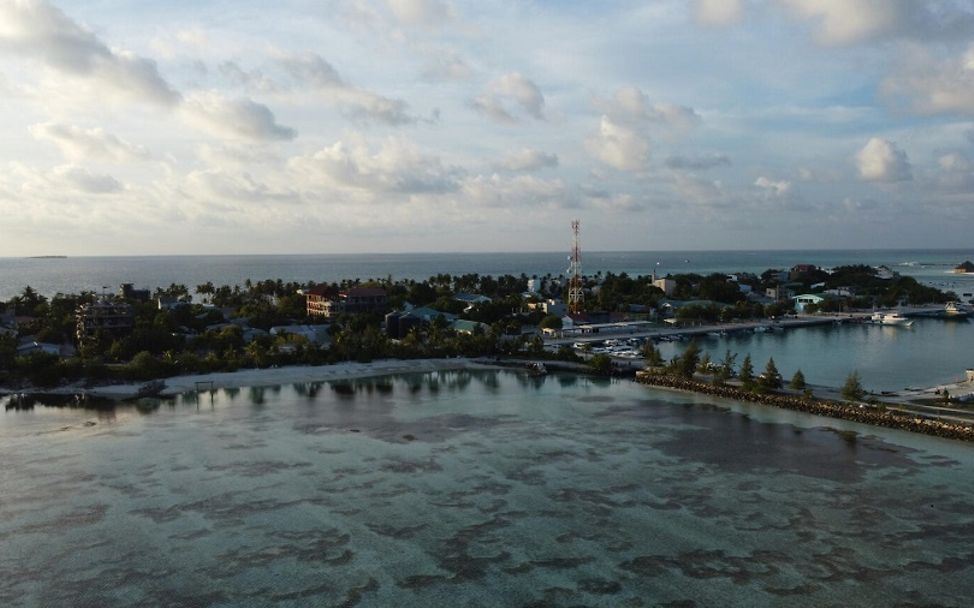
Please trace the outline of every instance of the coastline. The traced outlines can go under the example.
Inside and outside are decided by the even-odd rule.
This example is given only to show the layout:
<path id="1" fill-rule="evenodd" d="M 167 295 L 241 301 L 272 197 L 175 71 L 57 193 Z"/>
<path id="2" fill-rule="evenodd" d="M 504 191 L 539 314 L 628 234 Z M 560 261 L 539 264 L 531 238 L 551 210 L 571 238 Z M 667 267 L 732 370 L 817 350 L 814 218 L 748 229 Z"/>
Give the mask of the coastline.
<path id="1" fill-rule="evenodd" d="M 923 415 L 888 407 L 884 404 L 857 403 L 772 392 L 766 393 L 756 393 L 731 385 L 715 385 L 697 380 L 642 371 L 636 373 L 636 382 L 656 388 L 676 390 L 738 400 L 875 426 L 897 429 L 961 441 L 974 442 L 974 424 Z"/>
<path id="2" fill-rule="evenodd" d="M 122 401 L 144 396 L 170 397 L 204 388 L 199 385 L 206 385 L 204 390 L 282 385 L 287 384 L 351 380 L 375 376 L 469 369 L 498 369 L 496 366 L 466 358 L 446 359 L 383 359 L 367 363 L 347 362 L 317 366 L 291 366 L 257 369 L 244 369 L 231 372 L 220 372 L 174 376 L 153 381 L 85 387 L 75 384 L 48 389 L 37 389 L 29 391 L 18 391 L 0 388 L 0 397 L 25 392 L 35 395 L 53 395 L 64 396 L 81 395 L 92 398 Z M 152 391 L 152 395 L 144 395 L 146 387 L 155 383 L 161 383 L 161 388 Z"/>

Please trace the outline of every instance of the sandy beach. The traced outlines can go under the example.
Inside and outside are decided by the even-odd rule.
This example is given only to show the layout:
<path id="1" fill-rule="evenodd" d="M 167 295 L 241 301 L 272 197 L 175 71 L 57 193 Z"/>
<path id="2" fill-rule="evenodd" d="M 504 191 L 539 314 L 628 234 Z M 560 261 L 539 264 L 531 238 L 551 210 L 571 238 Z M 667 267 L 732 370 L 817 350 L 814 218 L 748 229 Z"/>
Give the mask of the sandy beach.
<path id="1" fill-rule="evenodd" d="M 165 386 L 158 394 L 162 396 L 171 396 L 200 389 L 202 390 L 331 381 L 352 379 L 394 374 L 415 373 L 463 369 L 488 369 L 494 366 L 465 358 L 446 359 L 412 359 L 408 360 L 392 359 L 379 360 L 367 363 L 349 362 L 318 366 L 291 366 L 261 369 L 247 369 L 229 372 L 175 376 L 161 380 Z M 147 383 L 115 384 L 84 388 L 78 385 L 73 385 L 44 390 L 44 394 L 82 394 L 97 398 L 124 400 L 135 397 Z M 0 388 L 0 395 L 5 393 Z"/>

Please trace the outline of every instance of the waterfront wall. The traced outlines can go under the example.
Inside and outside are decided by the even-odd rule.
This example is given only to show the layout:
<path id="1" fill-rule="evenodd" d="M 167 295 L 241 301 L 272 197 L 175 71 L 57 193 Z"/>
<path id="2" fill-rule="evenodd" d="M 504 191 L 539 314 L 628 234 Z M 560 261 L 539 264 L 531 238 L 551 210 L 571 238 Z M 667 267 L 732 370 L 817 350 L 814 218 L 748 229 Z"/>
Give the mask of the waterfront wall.
<path id="1" fill-rule="evenodd" d="M 904 430 L 957 440 L 974 441 L 974 425 L 923 416 L 886 408 L 880 405 L 850 403 L 776 393 L 759 393 L 745 390 L 737 386 L 712 384 L 672 375 L 641 371 L 636 373 L 636 381 L 647 385 L 689 391 L 798 411 L 872 425 Z"/>

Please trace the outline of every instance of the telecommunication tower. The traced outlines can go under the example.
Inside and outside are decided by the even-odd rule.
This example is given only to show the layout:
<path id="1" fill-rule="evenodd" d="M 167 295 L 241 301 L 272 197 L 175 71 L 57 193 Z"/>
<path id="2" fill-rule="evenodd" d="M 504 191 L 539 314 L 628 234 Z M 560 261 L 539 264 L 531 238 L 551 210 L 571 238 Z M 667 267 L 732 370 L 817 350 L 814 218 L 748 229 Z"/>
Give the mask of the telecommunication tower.
<path id="1" fill-rule="evenodd" d="M 573 235 L 573 245 L 571 254 L 569 257 L 569 267 L 567 271 L 570 278 L 568 293 L 568 307 L 569 315 L 574 319 L 582 313 L 584 296 L 583 289 L 579 232 L 580 234 L 580 222 L 574 219 L 571 223 Z"/>

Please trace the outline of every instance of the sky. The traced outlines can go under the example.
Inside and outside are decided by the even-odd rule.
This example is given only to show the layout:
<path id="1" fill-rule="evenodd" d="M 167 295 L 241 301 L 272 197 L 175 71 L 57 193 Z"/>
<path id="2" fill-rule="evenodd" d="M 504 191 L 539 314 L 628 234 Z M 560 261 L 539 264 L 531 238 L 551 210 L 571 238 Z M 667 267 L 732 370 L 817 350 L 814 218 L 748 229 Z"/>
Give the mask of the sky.
<path id="1" fill-rule="evenodd" d="M 580 219 L 583 249 L 598 250 L 969 247 L 974 216 L 974 0 L 652 0 L 644 1 L 282 0 L 272 3 L 244 0 L 0 0 L 0 256 L 501 251 L 549 251 L 569 248 L 571 219 Z"/>

